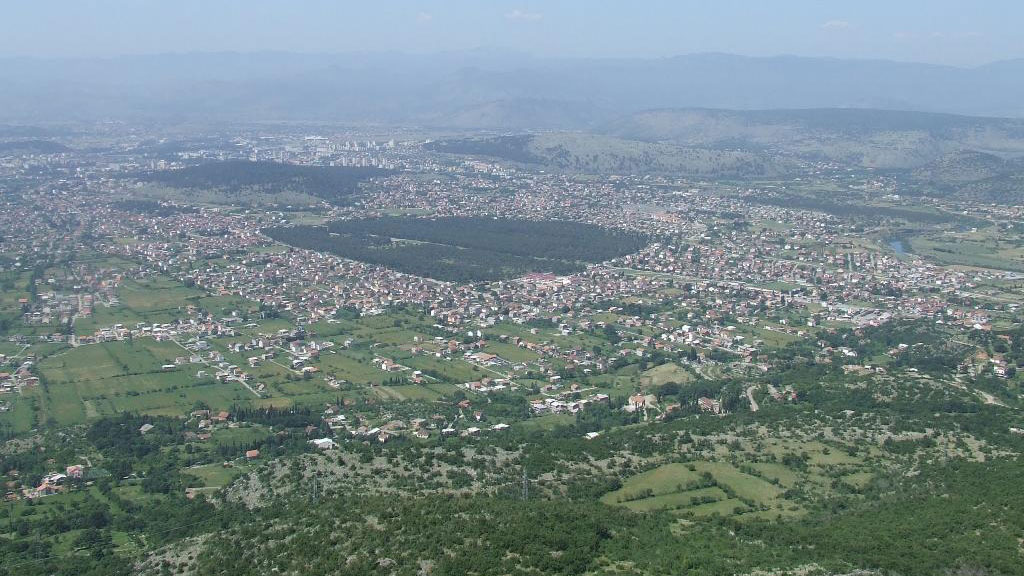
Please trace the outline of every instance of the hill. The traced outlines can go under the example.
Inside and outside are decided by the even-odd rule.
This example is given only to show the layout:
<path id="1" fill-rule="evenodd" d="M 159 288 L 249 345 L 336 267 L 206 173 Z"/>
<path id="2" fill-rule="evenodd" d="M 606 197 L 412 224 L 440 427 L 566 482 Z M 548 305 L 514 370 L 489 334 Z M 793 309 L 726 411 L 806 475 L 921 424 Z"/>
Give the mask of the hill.
<path id="1" fill-rule="evenodd" d="M 1023 166 L 1020 162 L 1005 159 L 993 154 L 972 150 L 958 150 L 942 156 L 934 161 L 915 169 L 912 173 L 913 179 L 938 185 L 955 185 L 967 182 L 974 182 L 1008 175 L 1021 170 Z"/>
<path id="2" fill-rule="evenodd" d="M 553 130 L 568 130 L 594 127 L 600 122 L 610 117 L 610 113 L 587 103 L 542 99 L 517 98 L 472 104 L 451 113 L 441 113 L 427 119 L 427 123 L 458 129 L 526 130 L 537 127 Z"/>
<path id="3" fill-rule="evenodd" d="M 916 168 L 936 161 L 947 154 L 965 149 L 1010 156 L 1024 155 L 1024 121 L 1014 119 L 984 118 L 917 112 L 852 109 L 776 110 L 749 111 L 693 109 L 663 109 L 636 113 L 606 124 L 601 131 L 615 137 L 688 146 L 772 149 L 806 158 L 835 161 L 872 168 L 899 169 Z"/>
<path id="4" fill-rule="evenodd" d="M 1024 204 L 1024 158 L 1006 159 L 995 155 L 972 150 L 959 150 L 946 155 L 905 175 L 904 180 L 912 190 L 926 195 L 953 197 L 961 199 L 1004 204 Z"/>
<path id="5" fill-rule="evenodd" d="M 535 135 L 522 135 L 448 140 L 432 143 L 427 147 L 436 151 L 458 154 L 480 156 L 533 165 L 554 171 L 597 174 L 606 173 L 628 174 L 647 173 L 669 173 L 686 175 L 694 178 L 717 177 L 727 178 L 776 176 L 783 173 L 792 167 L 789 163 L 756 151 L 748 151 L 678 146 L 673 144 L 624 139 L 604 135 L 573 132 L 560 132 Z"/>

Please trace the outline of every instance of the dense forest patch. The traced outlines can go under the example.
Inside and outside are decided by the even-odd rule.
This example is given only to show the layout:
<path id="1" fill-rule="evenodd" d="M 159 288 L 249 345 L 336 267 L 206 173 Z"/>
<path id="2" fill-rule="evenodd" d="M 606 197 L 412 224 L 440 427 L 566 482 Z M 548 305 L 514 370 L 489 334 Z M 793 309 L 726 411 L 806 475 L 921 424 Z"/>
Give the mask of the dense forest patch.
<path id="1" fill-rule="evenodd" d="M 622 574 L 623 565 L 633 574 L 726 574 L 798 571 L 800 567 L 815 566 L 826 575 L 862 570 L 894 575 L 973 574 L 1004 575 L 1019 573 L 1019 538 L 1022 526 L 1019 514 L 1021 469 L 1018 462 L 1000 461 L 985 464 L 956 462 L 940 466 L 925 466 L 917 476 L 870 485 L 862 498 L 839 499 L 836 506 L 821 509 L 806 518 L 776 521 L 758 520 L 741 523 L 714 515 L 684 523 L 663 512 L 633 513 L 588 500 L 523 500 L 501 497 L 433 495 L 398 499 L 380 496 L 301 498 L 241 515 L 236 509 L 223 514 L 225 527 L 204 540 L 201 551 L 182 565 L 199 574 L 438 574 Z"/>
<path id="2" fill-rule="evenodd" d="M 297 247 L 330 252 L 348 258 L 389 267 L 404 272 L 442 280 L 462 282 L 517 277 L 531 272 L 572 273 L 581 270 L 585 262 L 599 262 L 636 251 L 648 243 L 648 238 L 639 234 L 610 230 L 584 223 L 556 221 L 530 221 L 473 217 L 451 217 L 432 219 L 402 218 L 384 218 L 334 222 L 325 227 L 303 226 L 266 229 L 265 233 L 276 240 Z"/>
<path id="3" fill-rule="evenodd" d="M 0 142 L 0 154 L 7 155 L 34 154 L 51 154 L 67 152 L 72 150 L 64 145 L 57 142 L 46 140 L 15 140 L 17 141 Z"/>
<path id="4" fill-rule="evenodd" d="M 432 151 L 455 154 L 486 156 L 515 162 L 528 163 L 538 163 L 542 161 L 528 149 L 533 136 L 525 135 L 515 135 L 490 138 L 471 138 L 436 141 L 426 144 L 425 148 Z"/>
<path id="5" fill-rule="evenodd" d="M 390 171 L 371 167 L 316 166 L 296 165 L 271 162 L 253 162 L 237 160 L 201 164 L 181 169 L 150 172 L 140 175 L 141 179 L 166 185 L 176 188 L 201 189 L 218 189 L 237 192 L 279 192 L 283 190 L 311 195 L 333 203 L 338 203 L 359 191 L 359 185 L 371 178 L 390 174 Z"/>
<path id="6" fill-rule="evenodd" d="M 178 206 L 145 199 L 129 199 L 116 202 L 111 204 L 113 208 L 127 212 L 132 212 L 159 217 L 166 217 L 181 213 L 198 213 L 197 209 L 187 206 Z"/>

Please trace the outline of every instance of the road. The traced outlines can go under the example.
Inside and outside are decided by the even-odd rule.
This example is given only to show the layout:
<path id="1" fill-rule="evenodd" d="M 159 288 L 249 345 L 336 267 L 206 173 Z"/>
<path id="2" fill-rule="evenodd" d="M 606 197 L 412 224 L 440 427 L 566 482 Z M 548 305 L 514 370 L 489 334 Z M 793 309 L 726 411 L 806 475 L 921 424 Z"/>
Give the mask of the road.
<path id="1" fill-rule="evenodd" d="M 750 403 L 751 412 L 756 412 L 759 410 L 759 406 L 753 396 L 754 389 L 755 391 L 758 386 L 754 385 L 747 388 L 746 391 L 746 395 Z"/>

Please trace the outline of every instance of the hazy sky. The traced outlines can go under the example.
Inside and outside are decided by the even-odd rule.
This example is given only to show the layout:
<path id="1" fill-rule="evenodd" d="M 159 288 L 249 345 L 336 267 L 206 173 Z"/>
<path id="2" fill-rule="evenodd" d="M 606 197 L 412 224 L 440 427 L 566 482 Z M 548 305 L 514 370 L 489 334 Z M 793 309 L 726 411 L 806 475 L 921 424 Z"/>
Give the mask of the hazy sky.
<path id="1" fill-rule="evenodd" d="M 706 0 L 643 1 L 577 0 L 549 1 L 459 0 L 436 1 L 336 0 L 7 0 L 0 9 L 0 56 L 101 56 L 196 51 L 252 51 L 341 52 L 391 50 L 407 52 L 431 52 L 485 47 L 511 49 L 541 55 L 574 56 L 665 56 L 698 52 L 725 52 L 749 55 L 795 55 L 876 58 L 968 65 L 1024 56 L 1024 0 L 849 0 L 842 2 L 822 0 Z"/>

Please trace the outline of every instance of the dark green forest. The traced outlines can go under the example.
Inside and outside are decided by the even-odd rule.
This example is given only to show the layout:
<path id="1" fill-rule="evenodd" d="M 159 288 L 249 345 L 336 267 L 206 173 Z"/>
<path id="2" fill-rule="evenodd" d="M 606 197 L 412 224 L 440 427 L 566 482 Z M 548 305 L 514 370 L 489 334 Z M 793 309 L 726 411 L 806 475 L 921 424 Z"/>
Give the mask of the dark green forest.
<path id="1" fill-rule="evenodd" d="M 240 160 L 200 164 L 177 170 L 154 171 L 136 175 L 140 179 L 163 184 L 177 188 L 241 190 L 270 192 L 284 190 L 308 194 L 333 203 L 338 203 L 359 191 L 359 185 L 371 178 L 389 175 L 391 171 L 370 167 L 316 166 L 287 164 L 272 162 L 252 162 Z"/>
<path id="2" fill-rule="evenodd" d="M 406 218 L 384 218 L 333 222 L 326 227 L 310 226 L 282 227 L 263 230 L 274 240 L 297 247 L 329 252 L 348 258 L 389 267 L 407 273 L 448 281 L 465 282 L 517 277 L 531 272 L 572 273 L 583 269 L 581 262 L 598 262 L 633 252 L 645 246 L 648 240 L 644 235 L 611 230 L 584 223 L 459 217 L 430 219 Z"/>
<path id="3" fill-rule="evenodd" d="M 67 152 L 71 149 L 60 143 L 48 140 L 17 140 L 4 142 L 0 142 L 0 155 L 37 154 L 51 154 Z"/>
<path id="4" fill-rule="evenodd" d="M 446 153 L 484 156 L 523 163 L 539 163 L 541 159 L 529 151 L 529 145 L 532 137 L 528 135 L 515 135 L 490 138 L 475 138 L 455 139 L 431 142 L 423 146 L 429 150 Z"/>

